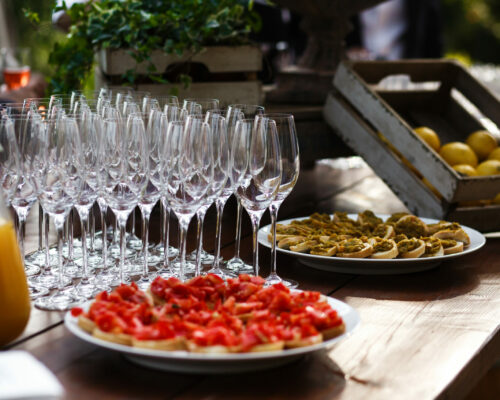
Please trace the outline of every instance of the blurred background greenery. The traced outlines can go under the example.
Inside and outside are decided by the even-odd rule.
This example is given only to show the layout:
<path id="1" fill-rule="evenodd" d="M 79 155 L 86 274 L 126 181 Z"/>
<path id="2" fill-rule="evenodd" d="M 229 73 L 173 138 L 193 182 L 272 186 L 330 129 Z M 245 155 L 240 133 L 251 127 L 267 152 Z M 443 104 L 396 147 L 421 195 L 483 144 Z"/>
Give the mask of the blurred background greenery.
<path id="1" fill-rule="evenodd" d="M 467 64 L 476 63 L 489 63 L 500 64 L 500 0 L 442 0 L 442 5 L 444 32 L 445 55 L 449 57 L 456 57 Z M 48 57 L 55 42 L 63 40 L 65 34 L 55 28 L 51 22 L 52 8 L 55 2 L 51 0 L 0 0 L 0 4 L 7 10 L 9 30 L 13 40 L 19 46 L 24 46 L 32 48 L 32 69 L 39 71 L 48 77 L 53 72 L 48 63 Z M 25 10 L 30 10 L 38 15 L 41 23 L 35 24 L 25 16 Z"/>

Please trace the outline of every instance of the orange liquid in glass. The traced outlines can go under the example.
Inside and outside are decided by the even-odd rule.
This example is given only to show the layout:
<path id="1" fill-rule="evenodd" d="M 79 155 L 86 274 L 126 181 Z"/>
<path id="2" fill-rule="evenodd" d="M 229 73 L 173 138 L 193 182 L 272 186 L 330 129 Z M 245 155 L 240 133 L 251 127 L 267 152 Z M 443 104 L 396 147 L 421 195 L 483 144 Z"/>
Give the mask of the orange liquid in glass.
<path id="1" fill-rule="evenodd" d="M 30 66 L 25 66 L 23 67 L 13 68 L 5 67 L 3 73 L 4 81 L 10 90 L 14 90 L 27 85 L 30 79 Z"/>
<path id="2" fill-rule="evenodd" d="M 28 321 L 30 313 L 30 303 L 29 292 L 23 264 L 13 224 L 0 217 L 0 347 L 8 343 L 13 340 L 22 333 Z"/>

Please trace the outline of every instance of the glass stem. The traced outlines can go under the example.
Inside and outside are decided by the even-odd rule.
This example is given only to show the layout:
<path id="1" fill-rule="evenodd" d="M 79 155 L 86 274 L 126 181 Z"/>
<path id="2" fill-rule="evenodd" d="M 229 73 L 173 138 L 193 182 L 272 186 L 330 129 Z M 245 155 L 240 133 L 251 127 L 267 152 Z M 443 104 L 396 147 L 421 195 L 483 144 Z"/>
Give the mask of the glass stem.
<path id="1" fill-rule="evenodd" d="M 73 224 L 73 211 L 70 211 L 69 217 L 67 221 L 68 227 L 68 233 L 69 237 L 68 242 L 68 261 L 72 262 L 74 258 L 74 254 L 73 243 L 74 239 Z"/>
<path id="2" fill-rule="evenodd" d="M 120 250 L 119 273 L 119 278 L 120 284 L 126 283 L 124 281 L 124 265 L 125 261 L 126 241 L 126 217 L 124 222 L 121 218 L 118 224 L 120 229 Z"/>
<path id="3" fill-rule="evenodd" d="M 26 220 L 26 216 L 21 213 L 18 217 L 18 225 L 19 223 L 18 230 L 18 239 L 21 255 L 24 263 L 25 252 L 24 245 L 24 229 Z"/>
<path id="4" fill-rule="evenodd" d="M 273 241 L 272 239 L 271 260 L 271 276 L 277 276 L 277 271 L 276 254 L 277 256 L 276 247 L 276 230 L 277 218 L 279 207 L 278 205 L 271 204 L 270 209 L 269 207 L 271 218 L 271 226 Z"/>
<path id="5" fill-rule="evenodd" d="M 43 249 L 43 243 L 44 219 L 44 215 L 43 210 L 40 204 L 39 205 L 38 212 L 39 212 L 38 216 L 39 216 L 38 226 L 39 232 L 39 239 L 38 250 L 40 253 Z"/>
<path id="6" fill-rule="evenodd" d="M 169 208 L 164 205 L 164 218 L 163 222 L 164 228 L 164 236 L 165 234 L 164 243 L 164 267 L 168 269 L 170 268 L 169 251 L 169 226 L 170 212 Z"/>
<path id="7" fill-rule="evenodd" d="M 199 276 L 201 273 L 201 255 L 203 247 L 203 229 L 204 219 L 207 212 L 200 208 L 196 214 L 197 216 L 197 245 L 198 243 L 196 254 L 195 276 Z"/>
<path id="8" fill-rule="evenodd" d="M 64 228 L 64 217 L 57 216 L 54 221 L 56 228 L 58 239 L 58 281 L 57 286 L 58 290 L 62 290 L 64 286 L 63 273 L 63 250 Z"/>
<path id="9" fill-rule="evenodd" d="M 144 258 L 143 263 L 143 268 L 142 279 L 147 279 L 149 270 L 148 269 L 148 247 L 149 225 L 150 213 L 146 210 L 141 209 L 142 215 L 142 230 L 143 250 L 143 254 Z"/>
<path id="10" fill-rule="evenodd" d="M 91 207 L 90 210 L 89 214 L 90 228 L 90 252 L 94 253 L 95 237 L 95 220 L 94 216 L 93 207 Z"/>
<path id="11" fill-rule="evenodd" d="M 49 215 L 44 212 L 43 213 L 44 224 L 44 229 L 45 251 L 45 264 L 42 268 L 42 275 L 44 271 L 48 271 L 50 268 L 50 255 L 49 250 L 50 252 L 49 235 Z"/>
<path id="12" fill-rule="evenodd" d="M 215 247 L 215 251 L 213 268 L 215 271 L 219 271 L 220 267 L 219 268 L 220 261 L 221 240 L 222 220 L 223 210 L 225 205 L 225 201 L 218 199 L 216 201 L 217 218 L 216 221 L 216 230 Z"/>
<path id="13" fill-rule="evenodd" d="M 107 269 L 107 225 L 105 216 L 107 208 L 108 207 L 100 207 L 101 228 L 102 232 L 102 253 L 103 267 Z"/>
<path id="14" fill-rule="evenodd" d="M 243 208 L 241 204 L 241 200 L 237 197 L 237 214 L 236 227 L 235 248 L 235 258 L 239 259 L 240 257 L 240 249 L 241 233 L 241 229 L 243 213 Z"/>
<path id="15" fill-rule="evenodd" d="M 162 201 L 160 201 L 160 221 L 162 222 L 160 225 L 160 237 L 163 245 L 164 247 L 164 245 L 163 241 L 165 240 L 165 227 L 166 223 L 165 214 L 165 209 L 164 205 Z"/>
<path id="16" fill-rule="evenodd" d="M 180 247 L 181 253 L 180 266 L 179 279 L 184 282 L 184 275 L 186 259 L 186 240 L 189 223 L 189 219 L 183 217 L 179 217 L 180 235 Z"/>
<path id="17" fill-rule="evenodd" d="M 258 229 L 261 217 L 257 215 L 253 214 L 250 214 L 252 224 L 253 238 L 253 260 L 254 276 L 258 276 L 259 272 L 258 251 Z"/>
<path id="18" fill-rule="evenodd" d="M 86 241 L 89 217 L 88 210 L 80 210 L 79 213 L 81 224 L 81 228 L 82 232 L 81 233 L 82 255 L 82 267 L 83 269 L 82 274 L 82 278 L 81 283 L 87 283 L 89 279 L 88 272 L 88 257 Z"/>

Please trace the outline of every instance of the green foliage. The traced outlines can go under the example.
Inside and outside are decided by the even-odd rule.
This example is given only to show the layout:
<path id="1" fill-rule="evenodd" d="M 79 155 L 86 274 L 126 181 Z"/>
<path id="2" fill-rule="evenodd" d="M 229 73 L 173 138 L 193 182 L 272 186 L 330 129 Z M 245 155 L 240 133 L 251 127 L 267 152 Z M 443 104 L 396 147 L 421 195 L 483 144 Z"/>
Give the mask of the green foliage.
<path id="1" fill-rule="evenodd" d="M 152 50 L 163 49 L 166 53 L 181 55 L 186 51 L 199 52 L 204 46 L 215 45 L 238 45 L 246 42 L 250 32 L 260 28 L 260 18 L 252 9 L 253 0 L 91 0 L 87 4 L 75 4 L 70 8 L 63 7 L 71 18 L 72 26 L 65 41 L 56 45 L 48 61 L 57 68 L 51 81 L 52 89 L 57 92 L 66 92 L 81 86 L 92 69 L 94 52 L 100 49 L 114 49 L 125 48 L 130 49 L 131 56 L 139 63 L 144 61 L 149 62 L 149 78 L 157 82 L 166 82 L 156 70 L 150 59 Z M 136 78 L 135 72 L 131 69 L 122 77 L 132 84 Z M 190 77 L 181 77 L 182 83 L 187 83 Z"/>
<path id="2" fill-rule="evenodd" d="M 473 62 L 492 63 L 500 64 L 500 1 L 496 0 L 443 0 L 443 20 L 445 31 L 445 45 L 447 53 L 461 54 L 463 57 L 470 58 Z"/>

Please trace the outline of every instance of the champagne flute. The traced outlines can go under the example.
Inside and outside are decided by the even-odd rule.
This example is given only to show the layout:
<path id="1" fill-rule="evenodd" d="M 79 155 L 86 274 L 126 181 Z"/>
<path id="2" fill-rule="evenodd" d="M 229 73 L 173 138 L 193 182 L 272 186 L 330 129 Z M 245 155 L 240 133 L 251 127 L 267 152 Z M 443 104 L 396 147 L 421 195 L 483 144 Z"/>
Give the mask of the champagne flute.
<path id="1" fill-rule="evenodd" d="M 232 104 L 227 107 L 226 118 L 228 125 L 228 131 L 231 141 L 234 134 L 237 122 L 243 119 L 253 119 L 258 115 L 263 114 L 265 110 L 264 107 L 258 105 L 242 104 Z M 241 228 L 243 213 L 243 208 L 241 204 L 240 198 L 236 195 L 237 205 L 237 214 L 235 240 L 235 254 L 226 264 L 226 268 L 232 271 L 237 271 L 240 273 L 250 272 L 253 270 L 253 266 L 245 263 L 240 257 Z M 247 128 L 249 123 L 251 129 L 254 126 L 248 121 Z"/>
<path id="2" fill-rule="evenodd" d="M 101 144 L 101 164 L 106 171 L 104 175 L 98 174 L 103 192 L 103 197 L 117 218 L 120 230 L 120 248 L 119 279 L 120 283 L 126 283 L 129 279 L 124 275 L 125 253 L 125 232 L 127 220 L 133 209 L 137 206 L 139 199 L 146 187 L 148 176 L 148 155 L 147 140 L 143 122 L 141 118 L 132 114 L 125 128 L 119 119 L 105 119 Z"/>
<path id="3" fill-rule="evenodd" d="M 162 168 L 168 174 L 161 174 L 165 179 L 163 183 L 171 208 L 175 213 L 179 221 L 180 229 L 180 261 L 179 276 L 180 280 L 185 280 L 186 248 L 186 237 L 189 223 L 206 196 L 213 176 L 213 161 L 208 123 L 203 122 L 203 118 L 195 116 L 188 116 L 186 122 L 174 121 L 169 123 L 165 145 L 165 163 Z"/>
<path id="4" fill-rule="evenodd" d="M 243 206 L 249 215 L 252 223 L 253 239 L 253 261 L 254 275 L 259 275 L 258 246 L 258 229 L 262 216 L 276 196 L 281 180 L 281 172 L 280 151 L 277 131 L 275 122 L 270 120 L 265 123 L 256 123 L 253 128 L 250 140 L 250 145 L 248 155 L 248 167 L 245 175 L 237 189 L 237 194 L 240 198 Z"/>
<path id="5" fill-rule="evenodd" d="M 44 209 L 54 220 L 58 238 L 58 286 L 54 294 L 47 298 L 41 297 L 34 302 L 38 308 L 49 310 L 64 310 L 70 308 L 80 301 L 69 292 L 64 290 L 63 263 L 63 231 L 65 221 L 79 196 L 83 182 L 81 173 L 82 169 L 82 155 L 81 144 L 76 119 L 64 116 L 48 125 L 48 141 L 39 181 L 36 182 L 40 185 L 39 192 L 39 201 Z"/>
<path id="6" fill-rule="evenodd" d="M 281 180 L 276 197 L 271 203 L 269 207 L 271 218 L 271 229 L 273 238 L 272 245 L 272 256 L 271 273 L 266 279 L 266 284 L 270 285 L 281 282 L 288 287 L 293 288 L 298 286 L 297 282 L 279 277 L 276 271 L 277 266 L 276 261 L 276 227 L 278 211 L 282 203 L 293 189 L 298 179 L 300 168 L 298 140 L 293 115 L 281 113 L 265 114 L 256 117 L 256 124 L 261 123 L 265 129 L 269 129 L 270 125 L 276 126 L 280 148 L 280 156 L 282 173 Z M 274 120 L 274 124 L 270 123 Z"/>

